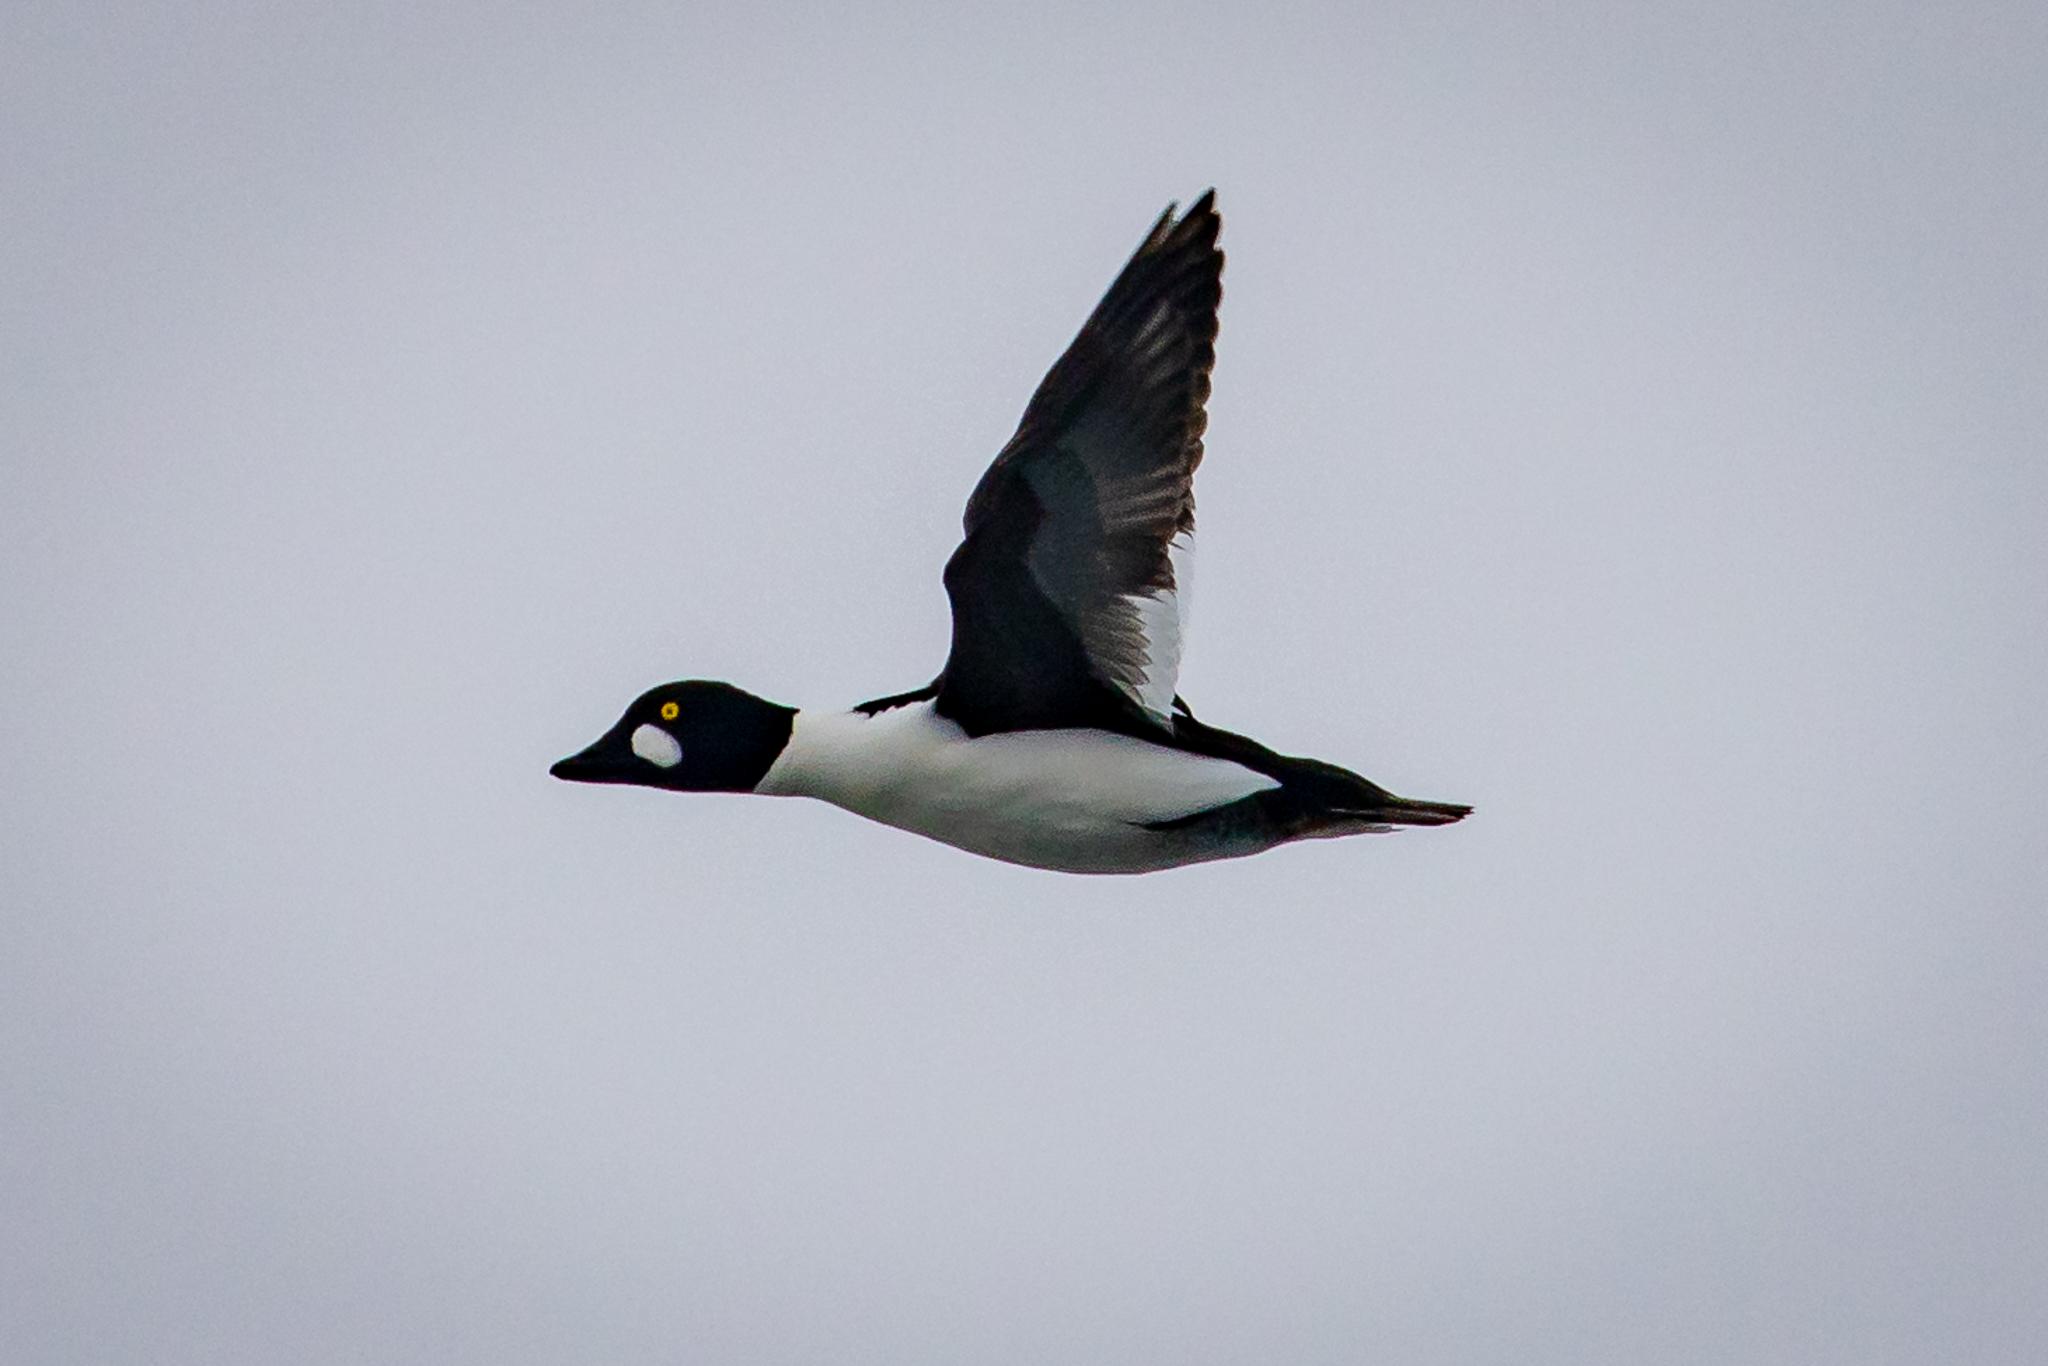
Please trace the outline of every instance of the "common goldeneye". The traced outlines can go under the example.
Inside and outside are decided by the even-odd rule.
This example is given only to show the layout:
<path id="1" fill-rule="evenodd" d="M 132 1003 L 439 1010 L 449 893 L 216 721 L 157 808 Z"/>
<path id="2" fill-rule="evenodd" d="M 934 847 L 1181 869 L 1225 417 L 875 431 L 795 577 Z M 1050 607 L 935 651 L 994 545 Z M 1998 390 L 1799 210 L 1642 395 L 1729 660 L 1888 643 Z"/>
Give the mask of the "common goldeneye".
<path id="1" fill-rule="evenodd" d="M 963 540 L 943 571 L 952 610 L 952 646 L 943 671 L 928 686 L 840 711 L 793 710 L 718 681 L 671 682 L 642 694 L 603 737 L 550 770 L 568 781 L 817 797 L 860 815 L 999 860 L 1074 873 L 1136 873 L 1259 852 L 1285 842 L 1457 822 L 1470 807 L 1400 798 L 1341 766 L 1277 754 L 1251 740 L 1200 723 L 1174 691 L 1182 645 L 1179 596 L 1195 523 L 1191 480 L 1201 459 L 1221 289 L 1220 221 L 1210 190 L 1179 217 L 1169 205 L 1031 400 L 1017 430 L 970 495 Z"/>

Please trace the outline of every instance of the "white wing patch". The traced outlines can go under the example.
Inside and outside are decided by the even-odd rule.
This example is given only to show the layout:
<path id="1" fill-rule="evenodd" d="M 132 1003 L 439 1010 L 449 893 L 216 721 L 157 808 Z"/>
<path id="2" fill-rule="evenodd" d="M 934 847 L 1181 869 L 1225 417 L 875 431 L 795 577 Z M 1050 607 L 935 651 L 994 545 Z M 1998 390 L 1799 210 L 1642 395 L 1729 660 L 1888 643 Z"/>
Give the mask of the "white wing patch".
<path id="1" fill-rule="evenodd" d="M 1145 657 L 1142 673 L 1135 686 L 1126 684 L 1123 689 L 1149 713 L 1169 726 L 1192 599 L 1193 539 L 1191 531 L 1177 534 L 1168 546 L 1174 586 L 1170 589 L 1129 596 L 1124 599 L 1135 611 Z"/>

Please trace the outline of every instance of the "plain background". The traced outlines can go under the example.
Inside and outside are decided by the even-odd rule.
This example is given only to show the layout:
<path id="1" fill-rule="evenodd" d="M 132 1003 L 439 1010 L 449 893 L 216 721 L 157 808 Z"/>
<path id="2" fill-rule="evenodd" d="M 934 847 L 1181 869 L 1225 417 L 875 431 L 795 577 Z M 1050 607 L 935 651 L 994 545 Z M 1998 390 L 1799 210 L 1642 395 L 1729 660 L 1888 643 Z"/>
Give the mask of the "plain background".
<path id="1" fill-rule="evenodd" d="M 70 4 L 17 0 L 0 29 L 0 1356 L 17 1363 L 2007 1363 L 2048 1360 L 2048 721 L 2048 7 L 1971 4 L 876 6 Z M 1154 214 L 1215 184 L 1229 256 L 1186 695 L 1205 719 L 1479 811 L 1461 828 L 1313 845 L 1143 879 L 1075 879 L 992 864 L 807 803 L 574 788 L 544 775 L 654 681 L 722 677 L 786 702 L 833 707 L 925 682 L 946 648 L 942 566 L 968 489 Z"/>

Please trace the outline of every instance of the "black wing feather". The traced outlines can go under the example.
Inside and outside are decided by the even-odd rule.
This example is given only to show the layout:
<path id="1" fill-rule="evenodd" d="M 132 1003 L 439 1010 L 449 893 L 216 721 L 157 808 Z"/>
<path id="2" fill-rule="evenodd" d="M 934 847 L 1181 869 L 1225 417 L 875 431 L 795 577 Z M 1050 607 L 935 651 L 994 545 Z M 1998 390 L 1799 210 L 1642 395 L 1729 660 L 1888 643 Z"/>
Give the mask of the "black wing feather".
<path id="1" fill-rule="evenodd" d="M 1034 395 L 1016 432 L 976 487 L 966 507 L 964 540 L 945 569 L 953 617 L 952 653 L 938 682 L 937 709 L 975 736 L 1006 730 L 1092 726 L 1156 738 L 1171 725 L 1137 700 L 1153 665 L 1135 597 L 1175 591 L 1170 545 L 1194 527 L 1192 479 L 1201 457 L 1221 290 L 1220 224 L 1211 190 L 1178 218 L 1169 206 Z"/>

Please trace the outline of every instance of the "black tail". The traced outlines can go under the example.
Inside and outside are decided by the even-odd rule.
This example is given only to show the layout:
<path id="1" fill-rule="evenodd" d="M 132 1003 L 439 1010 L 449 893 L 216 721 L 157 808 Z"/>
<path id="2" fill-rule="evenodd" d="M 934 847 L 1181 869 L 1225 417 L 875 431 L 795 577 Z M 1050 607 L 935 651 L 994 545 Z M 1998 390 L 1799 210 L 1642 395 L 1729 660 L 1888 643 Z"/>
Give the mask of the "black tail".
<path id="1" fill-rule="evenodd" d="M 1268 819 L 1294 837 L 1390 830 L 1396 826 L 1440 826 L 1460 821 L 1473 809 L 1467 805 L 1410 800 L 1395 795 L 1350 770 L 1322 761 L 1284 756 L 1246 738 L 1199 723 L 1177 698 L 1179 712 L 1174 718 L 1175 739 L 1184 750 L 1236 762 L 1280 781 L 1281 789 L 1247 798 L 1264 808 Z"/>
<path id="2" fill-rule="evenodd" d="M 1473 809 L 1466 805 L 1419 801 L 1399 797 L 1354 772 L 1322 761 L 1274 756 L 1278 761 L 1265 771 L 1283 783 L 1275 804 L 1286 807 L 1303 834 L 1383 832 L 1398 826 L 1441 826 L 1462 820 Z"/>
<path id="3" fill-rule="evenodd" d="M 1367 808 L 1355 810 L 1341 808 L 1333 810 L 1332 814 L 1358 818 L 1379 825 L 1439 826 L 1454 823 L 1469 815 L 1473 808 L 1467 805 L 1410 800 L 1386 794 L 1381 801 Z"/>

